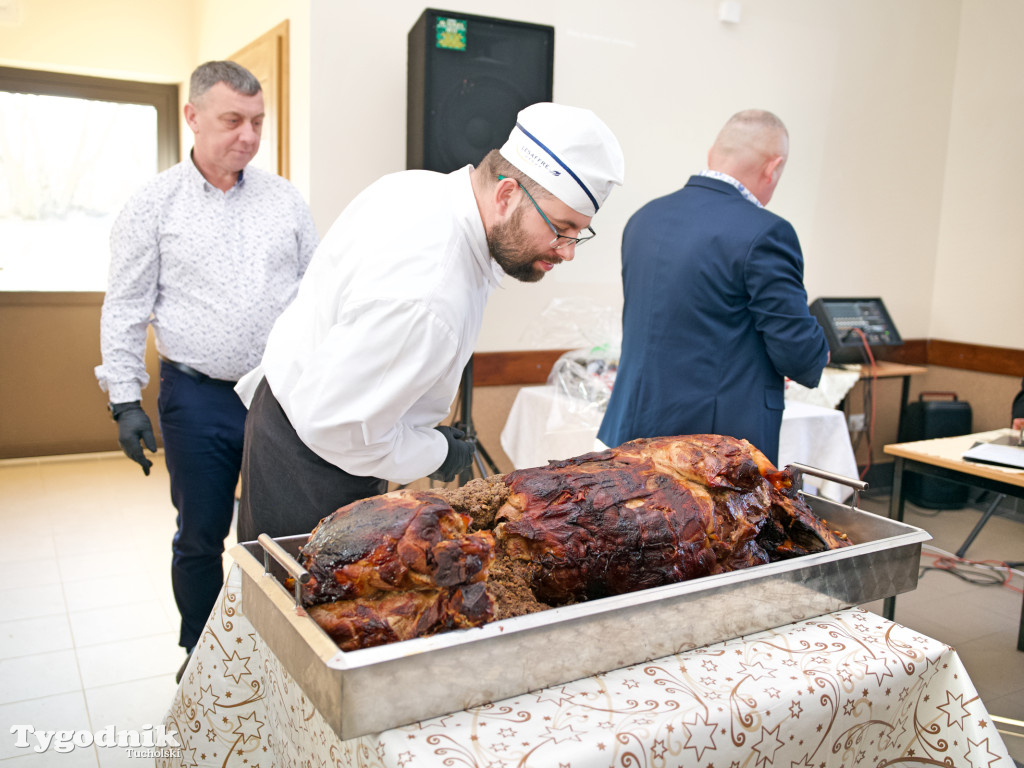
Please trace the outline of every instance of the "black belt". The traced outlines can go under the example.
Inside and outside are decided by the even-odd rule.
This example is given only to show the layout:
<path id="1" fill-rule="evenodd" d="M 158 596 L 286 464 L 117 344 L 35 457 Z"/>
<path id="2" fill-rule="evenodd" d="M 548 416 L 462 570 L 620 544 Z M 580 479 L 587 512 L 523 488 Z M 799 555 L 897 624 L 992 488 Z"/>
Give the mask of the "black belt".
<path id="1" fill-rule="evenodd" d="M 232 381 L 213 378 L 197 370 L 186 364 L 172 360 L 160 355 L 159 357 L 162 362 L 176 369 L 199 383 L 209 383 L 234 387 L 238 382 Z"/>

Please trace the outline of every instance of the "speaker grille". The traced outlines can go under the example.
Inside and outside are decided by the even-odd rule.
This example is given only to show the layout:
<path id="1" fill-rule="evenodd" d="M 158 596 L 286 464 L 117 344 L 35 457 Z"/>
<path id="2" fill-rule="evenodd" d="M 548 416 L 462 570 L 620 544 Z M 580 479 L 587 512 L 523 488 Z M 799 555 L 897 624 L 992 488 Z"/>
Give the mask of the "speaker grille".
<path id="1" fill-rule="evenodd" d="M 409 33 L 407 144 L 407 167 L 449 172 L 468 164 L 477 164 L 488 151 L 501 146 L 514 126 L 517 112 L 533 103 L 552 100 L 554 27 L 426 9 Z M 465 50 L 454 50 L 437 47 L 436 27 L 439 19 L 454 18 L 465 22 Z"/>

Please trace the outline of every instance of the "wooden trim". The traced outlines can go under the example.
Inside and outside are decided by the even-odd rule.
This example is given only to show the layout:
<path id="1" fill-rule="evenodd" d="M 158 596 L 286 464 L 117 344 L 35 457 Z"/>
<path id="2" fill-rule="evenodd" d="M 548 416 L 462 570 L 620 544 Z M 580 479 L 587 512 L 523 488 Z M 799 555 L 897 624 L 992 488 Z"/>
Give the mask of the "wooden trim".
<path id="1" fill-rule="evenodd" d="M 66 292 L 32 291 L 17 292 L 9 291 L 0 291 L 0 308 L 16 306 L 102 306 L 105 296 L 105 292 Z"/>
<path id="2" fill-rule="evenodd" d="M 38 460 L 44 457 L 65 457 L 77 454 L 93 454 L 113 452 L 117 447 L 117 432 L 116 425 L 105 430 L 110 433 L 106 439 L 77 439 L 43 442 L 8 443 L 0 444 L 0 462 L 7 462 L 17 460 L 33 459 Z M 123 453 L 118 449 L 117 454 Z M 159 444 L 162 446 L 162 437 Z"/>
<path id="3" fill-rule="evenodd" d="M 916 365 L 930 365 L 995 374 L 1019 376 L 1024 375 L 1024 350 L 948 341 L 939 339 L 914 339 L 904 341 L 904 345 L 887 349 L 879 358 L 888 361 Z"/>
<path id="4" fill-rule="evenodd" d="M 939 340 L 914 339 L 905 341 L 902 346 L 889 348 L 879 356 L 880 360 L 908 365 L 931 365 L 1003 375 L 1024 376 L 1024 350 L 962 343 Z M 475 353 L 474 358 L 474 386 L 523 385 L 544 384 L 554 364 L 567 350 L 531 350 Z"/>
<path id="5" fill-rule="evenodd" d="M 933 339 L 927 343 L 927 364 L 988 373 L 1017 376 L 1024 376 L 1024 350 L 971 344 Z"/>
<path id="6" fill-rule="evenodd" d="M 158 170 L 165 170 L 178 162 L 180 158 L 179 115 L 179 85 L 113 79 L 45 71 L 0 67 L 0 91 L 58 96 L 109 102 L 149 105 L 157 110 L 157 132 Z"/>
<path id="7" fill-rule="evenodd" d="M 279 78 L 279 160 L 280 174 L 285 178 L 290 178 L 290 34 L 289 21 L 286 20 L 272 31 L 278 34 L 280 67 Z"/>
<path id="8" fill-rule="evenodd" d="M 568 350 L 536 350 L 529 351 L 487 352 L 475 353 L 473 357 L 473 386 L 523 385 L 544 384 L 557 359 Z"/>
<path id="9" fill-rule="evenodd" d="M 913 339 L 905 340 L 903 346 L 891 347 L 887 348 L 879 355 L 879 359 L 891 362 L 912 365 L 925 365 L 927 361 L 927 339 Z"/>
<path id="10" fill-rule="evenodd" d="M 276 174 L 289 179 L 290 167 L 290 72 L 289 21 L 287 19 L 276 26 L 232 55 L 230 59 L 250 70 L 260 81 L 263 87 L 267 118 L 265 123 L 263 140 L 273 145 L 272 150 L 275 154 Z"/>

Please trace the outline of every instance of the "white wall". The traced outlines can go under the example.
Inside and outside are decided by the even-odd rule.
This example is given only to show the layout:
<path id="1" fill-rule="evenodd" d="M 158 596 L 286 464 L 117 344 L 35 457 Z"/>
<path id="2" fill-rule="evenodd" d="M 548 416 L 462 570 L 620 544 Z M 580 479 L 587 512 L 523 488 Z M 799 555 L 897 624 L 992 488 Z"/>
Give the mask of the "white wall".
<path id="1" fill-rule="evenodd" d="M 738 26 L 717 21 L 718 0 L 521 0 L 513 6 L 494 0 L 461 0 L 458 11 L 555 25 L 555 99 L 594 109 L 616 132 L 626 152 L 627 180 L 594 220 L 599 237 L 537 285 L 510 284 L 491 299 L 478 349 L 489 350 L 552 346 L 531 321 L 555 299 L 575 297 L 616 308 L 621 301 L 618 243 L 626 219 L 647 200 L 681 186 L 702 164 L 720 123 L 736 110 L 755 105 L 776 111 L 790 127 L 791 159 L 771 207 L 794 222 L 805 250 L 808 295 L 882 295 L 904 336 L 1023 348 L 1024 305 L 1016 296 L 1024 281 L 1022 210 L 1024 150 L 1017 136 L 1024 112 L 1015 32 L 1024 27 L 1024 3 L 1014 0 L 745 0 Z M 357 192 L 384 173 L 401 170 L 405 163 L 406 35 L 425 5 L 409 0 L 94 0 L 13 0 L 19 19 L 0 23 L 0 65 L 164 82 L 183 82 L 197 62 L 227 55 L 289 17 L 291 37 L 292 179 L 311 203 L 321 234 Z"/>
<path id="2" fill-rule="evenodd" d="M 309 2 L 282 0 L 248 0 L 243 4 L 236 0 L 139 0 L 10 0 L 16 21 L 0 22 L 0 65 L 31 69 L 181 85 L 182 104 L 187 97 L 187 81 L 193 69 L 203 61 L 226 58 L 286 19 L 290 21 L 291 119 L 291 180 L 309 200 Z M 181 131 L 183 152 L 192 146 L 192 135 L 182 120 Z"/>
<path id="3" fill-rule="evenodd" d="M 195 63 L 194 33 L 195 21 L 193 2 L 136 2 L 132 0 L 91 0 L 84 2 L 69 0 L 8 0 L 0 25 L 0 65 L 85 75 L 163 83 L 178 83 L 188 76 Z"/>
<path id="4" fill-rule="evenodd" d="M 208 60 L 222 59 L 241 49 L 285 20 L 289 20 L 290 158 L 289 178 L 309 202 L 310 142 L 309 121 L 310 87 L 310 26 L 309 3 L 296 0 L 197 0 L 196 23 L 195 27 L 197 55 L 193 66 Z"/>
<path id="5" fill-rule="evenodd" d="M 555 346 L 538 337 L 533 319 L 556 298 L 583 297 L 599 305 L 621 306 L 618 243 L 627 217 L 649 199 L 682 186 L 689 174 L 701 169 L 718 128 L 735 110 L 763 107 L 778 113 L 791 129 L 791 159 L 771 208 L 793 221 L 804 245 L 808 295 L 882 295 L 904 336 L 921 339 L 929 334 L 954 81 L 969 76 L 956 71 L 960 0 L 743 0 L 740 24 L 720 23 L 717 0 L 568 0 L 522 0 L 513 7 L 495 0 L 465 0 L 457 7 L 465 12 L 554 25 L 556 29 L 554 100 L 592 108 L 616 131 L 626 155 L 626 185 L 615 193 L 593 222 L 601 236 L 535 286 L 509 282 L 490 301 L 478 350 Z M 357 192 L 380 175 L 405 168 L 406 34 L 425 6 L 413 0 L 312 1 L 311 201 L 322 232 Z M 999 24 L 979 13 L 971 15 L 977 24 Z M 997 73 L 1009 85 L 1013 72 Z"/>
<path id="6" fill-rule="evenodd" d="M 1014 348 L 1024 347 L 1024 164 L 1024 143 L 1021 138 L 1024 115 L 1024 77 L 1021 73 L 1020 32 L 1024 27 L 1024 4 L 1013 0 L 971 0 L 963 4 L 948 150 L 944 160 L 945 182 L 929 331 L 933 338 Z"/>

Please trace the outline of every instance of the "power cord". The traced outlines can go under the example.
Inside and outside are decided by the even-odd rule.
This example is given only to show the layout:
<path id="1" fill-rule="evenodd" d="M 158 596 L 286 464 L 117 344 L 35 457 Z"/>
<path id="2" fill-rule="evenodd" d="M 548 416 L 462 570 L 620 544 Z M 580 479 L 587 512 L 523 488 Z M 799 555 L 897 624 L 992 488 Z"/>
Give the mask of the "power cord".
<path id="1" fill-rule="evenodd" d="M 873 444 L 875 424 L 875 392 L 877 380 L 877 368 L 875 360 L 866 336 L 862 329 L 855 327 L 850 330 L 857 333 L 860 337 L 869 362 L 871 378 L 864 383 L 864 413 L 871 413 L 864 432 L 867 442 L 867 459 L 864 467 L 860 474 L 861 481 L 865 478 L 872 465 Z"/>
<path id="2" fill-rule="evenodd" d="M 1013 586 L 1011 582 L 1015 575 L 1020 576 L 1024 574 L 1016 570 L 1008 562 L 991 560 L 976 561 L 959 558 L 950 553 L 925 545 L 924 549 L 929 549 L 934 551 L 922 551 L 922 557 L 933 558 L 932 565 L 922 565 L 919 571 L 919 578 L 929 571 L 939 571 L 949 573 L 965 582 L 981 586 L 1001 586 L 1019 594 L 1024 593 L 1024 589 Z"/>

